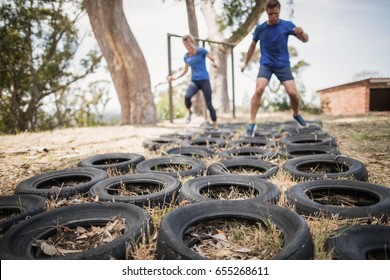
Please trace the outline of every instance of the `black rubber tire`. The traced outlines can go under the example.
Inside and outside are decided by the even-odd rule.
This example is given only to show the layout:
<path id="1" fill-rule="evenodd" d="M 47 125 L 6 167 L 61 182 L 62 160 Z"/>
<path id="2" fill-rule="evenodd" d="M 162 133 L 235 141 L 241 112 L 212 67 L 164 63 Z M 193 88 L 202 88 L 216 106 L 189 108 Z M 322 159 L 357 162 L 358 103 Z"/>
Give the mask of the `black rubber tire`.
<path id="1" fill-rule="evenodd" d="M 255 131 L 254 138 L 271 139 L 276 139 L 281 137 L 281 135 L 278 130 L 277 126 L 271 124 L 267 124 L 261 123 L 262 124 L 257 124 L 257 128 Z M 244 138 L 248 138 L 245 136 L 241 137 Z"/>
<path id="2" fill-rule="evenodd" d="M 188 146 L 185 146 L 181 147 L 175 147 L 167 150 L 164 152 L 170 155 L 181 155 L 198 158 L 209 158 L 214 156 L 214 152 L 212 149 L 205 147 Z"/>
<path id="3" fill-rule="evenodd" d="M 351 178 L 362 181 L 368 181 L 368 171 L 363 163 L 356 159 L 344 156 L 322 155 L 310 155 L 295 158 L 287 160 L 283 165 L 283 169 L 291 175 L 293 180 L 305 180 L 328 179 Z M 310 167 L 318 168 L 319 164 L 322 164 L 332 169 L 331 172 L 327 173 L 313 172 L 313 173 L 302 171 L 299 169 Z M 341 168 L 341 170 L 336 170 Z"/>
<path id="4" fill-rule="evenodd" d="M 191 133 L 166 133 L 168 134 L 163 134 L 158 138 L 169 139 L 177 139 L 184 140 L 191 139 L 193 134 Z"/>
<path id="5" fill-rule="evenodd" d="M 313 155 L 322 155 L 327 154 L 336 155 L 340 155 L 340 151 L 337 148 L 331 147 L 324 145 L 298 145 L 296 146 L 290 146 L 283 148 L 282 147 L 279 151 L 279 155 L 285 158 L 289 159 L 298 157 L 302 156 Z"/>
<path id="6" fill-rule="evenodd" d="M 312 134 L 323 135 L 328 135 L 328 133 L 322 130 L 322 129 L 320 126 L 312 124 L 310 124 L 309 127 L 305 128 L 301 127 L 287 126 L 286 127 L 281 129 L 283 134 L 286 135 L 292 136 L 295 135 Z"/>
<path id="7" fill-rule="evenodd" d="M 183 142 L 183 146 L 200 146 L 210 148 L 222 148 L 226 146 L 226 140 L 222 138 L 212 137 L 196 137 L 195 139 L 189 140 Z"/>
<path id="8" fill-rule="evenodd" d="M 269 159 L 274 157 L 278 154 L 277 153 L 271 150 L 259 147 L 240 147 L 236 148 L 234 148 L 227 150 L 221 151 L 218 155 L 225 159 L 242 158 L 263 159 Z"/>
<path id="9" fill-rule="evenodd" d="M 98 226 L 104 225 L 111 221 L 116 217 L 125 219 L 125 228 L 122 236 L 110 242 L 82 252 L 70 254 L 63 257 L 57 257 L 52 259 L 108 259 L 112 258 L 119 259 L 124 259 L 126 255 L 126 250 L 132 242 L 139 242 L 142 236 L 148 237 L 153 230 L 153 224 L 150 216 L 146 211 L 139 207 L 131 204 L 105 202 L 107 203 L 92 203 L 73 205 L 38 214 L 27 220 L 19 223 L 7 231 L 0 240 L 0 259 L 28 260 L 36 258 L 33 253 L 33 247 L 32 243 L 34 240 L 45 239 L 57 234 L 57 229 L 66 227 L 75 228 L 78 226 L 89 227 L 93 225 Z"/>
<path id="10" fill-rule="evenodd" d="M 248 168 L 263 172 L 262 174 L 256 175 L 248 175 L 258 178 L 266 179 L 276 175 L 278 173 L 279 167 L 278 165 L 268 162 L 262 160 L 246 158 L 235 158 L 233 159 L 221 160 L 210 165 L 207 170 L 207 175 L 213 175 L 228 174 L 231 169 L 239 169 Z M 245 174 L 241 173 L 243 175 Z"/>
<path id="11" fill-rule="evenodd" d="M 165 148 L 169 146 L 179 145 L 182 141 L 181 139 L 173 138 L 168 138 L 158 137 L 160 138 L 146 139 L 142 142 L 142 147 L 151 151 L 156 151 L 160 149 Z"/>
<path id="12" fill-rule="evenodd" d="M 280 122 L 269 122 L 265 123 L 258 123 L 257 126 L 257 131 L 280 131 L 280 129 L 284 124 Z"/>
<path id="13" fill-rule="evenodd" d="M 261 137 L 244 137 L 246 138 L 242 138 L 232 141 L 228 143 L 227 147 L 233 148 L 234 147 L 242 147 L 247 146 L 252 147 L 256 147 L 271 148 L 275 147 L 275 141 Z"/>
<path id="14" fill-rule="evenodd" d="M 16 186 L 15 193 L 18 194 L 33 194 L 51 198 L 69 197 L 78 194 L 84 194 L 88 192 L 91 186 L 102 180 L 106 179 L 108 175 L 106 171 L 100 169 L 87 167 L 77 167 L 75 168 L 60 170 L 44 173 L 29 178 L 21 182 Z M 70 182 L 73 185 L 65 185 Z"/>
<path id="15" fill-rule="evenodd" d="M 292 120 L 291 122 L 278 123 L 280 124 L 275 126 L 275 128 L 283 134 L 281 135 L 287 136 L 285 135 L 290 135 L 289 131 L 292 130 L 298 130 L 299 127 L 298 126 L 296 122 L 297 121 L 293 121 L 295 122 L 294 124 Z"/>
<path id="16" fill-rule="evenodd" d="M 226 187 L 235 186 L 256 192 L 256 197 L 244 200 L 245 201 L 252 201 L 258 203 L 277 203 L 280 196 L 280 192 L 277 186 L 269 181 L 250 176 L 228 174 L 226 175 L 219 175 L 199 177 L 190 180 L 184 183 L 179 194 L 179 201 L 187 200 L 191 202 L 199 202 L 209 200 L 214 200 L 214 199 L 203 196 L 201 191 L 218 187 Z"/>
<path id="17" fill-rule="evenodd" d="M 173 156 L 169 157 L 159 157 L 145 160 L 139 163 L 136 167 L 136 173 L 156 173 L 169 175 L 178 178 L 192 176 L 196 177 L 202 175 L 206 169 L 205 163 L 199 159 L 191 158 L 187 156 Z M 167 166 L 172 165 L 186 165 L 190 166 L 190 169 L 175 172 L 171 172 L 167 171 L 167 172 L 155 170 L 160 166 Z"/>
<path id="18" fill-rule="evenodd" d="M 323 123 L 321 118 L 317 118 L 315 119 L 314 119 L 310 121 L 308 121 L 309 125 L 312 126 L 317 126 L 321 128 L 323 128 Z"/>
<path id="19" fill-rule="evenodd" d="M 133 169 L 137 164 L 146 158 L 142 155 L 134 153 L 110 153 L 108 154 L 95 155 L 82 160 L 78 164 L 79 167 L 91 167 L 100 169 L 107 170 L 111 169 L 123 172 L 127 172 Z"/>
<path id="20" fill-rule="evenodd" d="M 260 131 L 262 130 L 256 130 L 255 133 L 254 137 L 259 138 L 263 138 L 271 140 L 278 139 L 281 137 L 281 134 L 278 132 L 272 129 L 270 130 L 266 130 Z"/>
<path id="21" fill-rule="evenodd" d="M 121 202 L 132 203 L 141 207 L 145 206 L 149 207 L 162 206 L 165 204 L 170 204 L 175 197 L 181 186 L 181 182 L 178 179 L 168 175 L 160 174 L 143 173 L 141 174 L 132 174 L 121 176 L 112 177 L 99 182 L 89 189 L 89 197 L 97 198 L 101 201 Z M 155 186 L 163 188 L 160 191 L 143 195 L 133 195 L 121 196 L 114 190 L 124 185 L 126 188 L 131 185 L 144 188 L 145 189 Z"/>
<path id="22" fill-rule="evenodd" d="M 346 260 L 368 260 L 371 253 L 382 255 L 384 261 L 385 259 L 389 260 L 390 248 L 390 226 L 380 225 L 356 225 L 354 226 L 341 228 L 336 231 L 326 240 L 325 249 L 333 254 L 333 259 Z"/>
<path id="23" fill-rule="evenodd" d="M 390 215 L 390 188 L 365 182 L 350 180 L 318 180 L 310 182 L 306 182 L 295 185 L 285 191 L 287 203 L 294 208 L 296 212 L 303 215 L 312 216 L 320 214 L 330 218 L 337 217 L 340 219 L 369 219 L 375 217 L 381 219 L 387 219 Z M 352 196 L 360 200 L 363 205 L 353 205 L 352 207 L 344 206 L 327 205 L 314 200 L 315 197 L 321 196 L 321 198 L 334 197 L 341 199 L 346 196 Z"/>
<path id="24" fill-rule="evenodd" d="M 189 229 L 189 227 L 203 221 L 225 218 L 232 218 L 263 222 L 268 220 L 272 223 L 282 232 L 284 240 L 284 246 L 274 259 L 312 259 L 314 248 L 312 238 L 310 234 L 309 229 L 304 219 L 295 213 L 285 208 L 274 205 L 262 205 L 253 203 L 237 201 L 206 201 L 177 208 L 165 216 L 160 224 L 157 241 L 156 255 L 157 259 L 177 260 L 186 259 L 197 260 L 206 259 L 198 254 L 186 245 L 183 240 L 184 233 Z"/>
<path id="25" fill-rule="evenodd" d="M 232 123 L 228 122 L 230 123 L 223 123 L 219 124 L 220 129 L 226 130 L 230 130 L 235 132 L 236 131 L 242 129 L 242 127 L 246 125 L 248 123 L 244 122 L 236 123 L 238 122 Z"/>
<path id="26" fill-rule="evenodd" d="M 228 129 L 221 129 L 217 131 L 206 131 L 200 134 L 198 137 L 205 138 L 210 138 L 208 137 L 215 138 L 230 139 L 234 136 L 234 132 L 232 130 Z"/>
<path id="27" fill-rule="evenodd" d="M 19 194 L 21 195 L 1 196 L 0 199 L 0 213 L 3 217 L 0 221 L 0 234 L 4 233 L 11 227 L 19 222 L 37 214 L 45 211 L 45 207 L 46 199 L 41 196 L 26 194 Z"/>
<path id="28" fill-rule="evenodd" d="M 284 146 L 289 146 L 306 145 L 304 146 L 311 145 L 313 146 L 318 145 L 324 145 L 332 147 L 337 147 L 337 143 L 336 139 L 332 137 L 327 135 L 309 134 L 301 134 L 297 135 L 289 136 L 281 140 L 280 143 Z"/>

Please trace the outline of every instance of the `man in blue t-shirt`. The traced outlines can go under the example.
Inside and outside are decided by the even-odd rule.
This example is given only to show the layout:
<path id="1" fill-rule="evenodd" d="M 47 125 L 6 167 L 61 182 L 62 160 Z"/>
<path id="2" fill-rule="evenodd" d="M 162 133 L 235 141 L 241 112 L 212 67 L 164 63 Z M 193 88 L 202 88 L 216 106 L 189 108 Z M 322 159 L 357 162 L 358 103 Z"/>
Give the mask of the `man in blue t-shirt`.
<path id="1" fill-rule="evenodd" d="M 255 92 L 251 99 L 250 116 L 250 122 L 249 122 L 246 135 L 250 137 L 254 136 L 257 127 L 255 123 L 256 115 L 261 104 L 261 98 L 263 93 L 271 78 L 274 73 L 284 87 L 290 99 L 291 106 L 293 110 L 293 117 L 301 127 L 308 127 L 307 123 L 299 113 L 299 98 L 295 82 L 292 73 L 290 65 L 288 47 L 288 36 L 293 35 L 303 42 L 308 42 L 308 36 L 301 27 L 297 27 L 290 21 L 286 21 L 279 18 L 280 10 L 281 5 L 278 0 L 271 0 L 267 2 L 266 9 L 269 20 L 257 26 L 253 34 L 253 40 L 247 52 L 246 59 L 240 71 L 244 71 L 254 52 L 258 41 L 260 41 L 260 50 L 261 54 L 260 63 L 260 69 L 257 77 Z"/>

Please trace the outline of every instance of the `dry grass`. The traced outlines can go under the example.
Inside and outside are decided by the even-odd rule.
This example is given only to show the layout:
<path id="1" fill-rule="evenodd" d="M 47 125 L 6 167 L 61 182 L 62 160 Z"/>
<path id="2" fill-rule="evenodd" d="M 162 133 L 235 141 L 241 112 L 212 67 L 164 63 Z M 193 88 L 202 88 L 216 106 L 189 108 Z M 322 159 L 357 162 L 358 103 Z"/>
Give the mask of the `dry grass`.
<path id="1" fill-rule="evenodd" d="M 370 182 L 387 186 L 389 185 L 388 175 L 390 174 L 390 113 L 383 113 L 381 114 L 372 114 L 358 117 L 332 118 L 327 119 L 324 123 L 325 130 L 337 139 L 341 153 L 357 159 L 363 162 L 368 169 Z"/>
<path id="2" fill-rule="evenodd" d="M 230 186 L 215 186 L 201 191 L 201 195 L 210 199 L 225 200 L 241 200 L 248 199 L 256 197 L 257 193 L 257 191 L 253 188 L 246 188 L 239 186 L 232 185 Z"/>
<path id="3" fill-rule="evenodd" d="M 107 189 L 108 194 L 118 196 L 133 196 L 146 195 L 161 191 L 164 187 L 161 185 L 148 183 L 140 184 L 126 184 L 122 183 L 117 187 L 111 187 Z"/>
<path id="4" fill-rule="evenodd" d="M 108 243 L 122 236 L 125 225 L 125 220 L 117 218 L 102 226 L 95 226 L 93 225 L 86 227 L 77 226 L 76 228 L 62 227 L 56 227 L 56 234 L 52 235 L 48 238 L 43 240 L 39 239 L 34 241 L 32 245 L 35 249 L 34 256 L 37 258 L 47 258 L 61 256 L 65 256 L 69 254 L 82 252 L 91 248 L 94 248 L 102 244 Z"/>
<path id="5" fill-rule="evenodd" d="M 143 154 L 147 159 L 162 155 L 164 151 L 148 151 L 141 147 L 143 139 L 156 137 L 165 133 L 172 133 L 173 130 L 183 132 L 183 127 L 165 124 L 159 127 L 134 127 L 74 129 L 44 133 L 27 133 L 11 136 L 0 136 L 0 145 L 2 149 L 0 153 L 0 195 L 11 195 L 19 182 L 30 177 L 44 172 L 77 166 L 79 160 L 95 154 L 115 152 L 133 152 Z M 282 239 L 277 230 L 270 225 L 263 225 L 233 220 L 206 222 L 194 226 L 194 230 L 186 237 L 188 242 L 194 243 L 194 250 L 210 259 L 271 259 L 281 246 Z M 389 187 L 390 161 L 390 113 L 364 115 L 363 116 L 339 118 L 333 117 L 322 117 L 323 129 L 336 138 L 342 154 L 355 158 L 363 162 L 368 169 L 370 182 Z M 366 223 L 368 221 L 331 219 L 318 216 L 316 217 L 305 217 L 311 232 L 315 246 L 314 259 L 331 259 L 332 255 L 324 250 L 323 245 L 330 233 L 341 226 Z M 171 211 L 188 203 L 184 201 L 179 205 L 175 202 L 162 208 L 146 208 L 152 217 L 155 229 L 149 239 L 137 244 L 129 244 L 128 259 L 155 259 L 157 233 L 161 219 Z M 282 195 L 277 205 L 289 208 L 283 195 L 286 190 L 296 184 L 286 172 L 280 170 L 277 175 L 269 179 L 280 188 Z M 79 197 L 66 199 L 53 199 L 48 202 L 48 210 L 72 204 L 93 202 L 91 198 Z M 212 193 L 204 194 L 221 199 L 241 199 L 252 194 L 241 193 L 235 198 L 237 192 L 225 189 L 218 193 L 214 188 Z M 290 120 L 290 115 L 274 114 L 275 119 L 268 115 L 260 117 L 269 121 L 279 121 Z M 270 161 L 276 164 L 282 165 L 286 159 L 276 157 Z M 221 158 L 204 159 L 207 166 L 222 159 Z M 233 136 L 232 141 L 245 132 L 243 128 Z M 110 176 L 124 175 L 110 170 Z M 179 178 L 183 183 L 191 178 Z M 89 135 L 98 135 L 93 141 Z M 381 223 L 376 220 L 370 220 L 369 223 Z M 105 131 L 105 136 L 97 130 Z"/>
<path id="6" fill-rule="evenodd" d="M 246 220 L 226 219 L 218 219 L 199 223 L 188 230 L 184 237 L 184 241 L 189 247 L 202 256 L 208 259 L 223 260 L 231 260 L 238 259 L 242 260 L 261 259 L 269 259 L 275 256 L 281 249 L 283 242 L 283 237 L 277 228 L 271 223 L 258 223 Z"/>

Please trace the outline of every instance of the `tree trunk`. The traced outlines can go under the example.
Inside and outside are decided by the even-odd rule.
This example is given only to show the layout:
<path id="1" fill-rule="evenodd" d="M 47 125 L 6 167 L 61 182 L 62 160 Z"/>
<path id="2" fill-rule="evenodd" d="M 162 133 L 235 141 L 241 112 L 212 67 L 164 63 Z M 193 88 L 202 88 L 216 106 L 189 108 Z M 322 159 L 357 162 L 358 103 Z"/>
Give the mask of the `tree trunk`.
<path id="1" fill-rule="evenodd" d="M 195 9 L 194 0 L 186 0 L 187 15 L 189 30 L 190 34 L 197 38 L 199 37 L 198 27 L 197 23 L 197 19 Z M 197 41 L 197 46 L 199 45 Z"/>
<path id="2" fill-rule="evenodd" d="M 122 0 L 112 0 L 108 3 L 104 0 L 84 0 L 84 4 L 88 14 L 94 34 L 106 61 L 119 99 L 122 115 L 122 124 L 155 124 L 157 119 L 156 114 L 156 109 L 151 89 L 150 77 L 144 56 L 128 24 L 123 11 L 123 5 Z"/>
<path id="3" fill-rule="evenodd" d="M 236 30 L 232 34 L 229 38 L 225 39 L 222 33 L 219 29 L 218 16 L 213 5 L 214 1 L 208 0 L 201 0 L 201 10 L 208 27 L 208 38 L 214 41 L 224 42 L 234 46 L 241 42 L 249 32 L 253 29 L 262 13 L 264 12 L 266 0 L 256 0 L 256 3 L 244 23 Z M 213 104 L 216 109 L 228 114 L 231 109 L 228 94 L 227 63 L 228 57 L 232 49 L 226 45 L 219 45 L 212 48 L 213 53 L 217 57 L 219 65 L 218 69 L 212 71 L 211 76 L 211 82 L 213 89 Z"/>
<path id="4" fill-rule="evenodd" d="M 189 33 L 195 37 L 195 38 L 199 38 L 199 36 L 197 20 L 195 8 L 194 0 L 186 0 L 187 16 L 189 29 Z M 192 109 L 195 113 L 199 114 L 203 114 L 204 113 L 204 109 L 206 105 L 203 96 L 199 91 L 193 98 Z M 195 45 L 199 46 L 199 42 L 197 40 Z"/>
<path id="5" fill-rule="evenodd" d="M 216 58 L 219 67 L 216 69 L 212 69 L 211 74 L 211 84 L 213 91 L 213 105 L 217 111 L 226 113 L 230 113 L 230 107 L 228 94 L 227 75 L 227 62 L 229 47 L 217 44 L 213 45 L 211 50 Z M 208 27 L 208 38 L 214 41 L 224 42 L 225 40 L 222 34 L 219 30 L 218 17 L 216 12 L 211 1 L 207 0 L 205 1 L 201 1 L 201 10 L 204 16 L 206 23 Z"/>

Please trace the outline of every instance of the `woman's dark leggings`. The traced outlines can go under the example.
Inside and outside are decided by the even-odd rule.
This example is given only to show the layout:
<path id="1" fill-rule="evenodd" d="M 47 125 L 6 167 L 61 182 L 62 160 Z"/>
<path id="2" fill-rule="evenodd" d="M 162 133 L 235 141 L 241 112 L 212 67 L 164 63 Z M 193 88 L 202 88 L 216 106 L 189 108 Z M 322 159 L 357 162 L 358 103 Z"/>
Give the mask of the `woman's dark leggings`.
<path id="1" fill-rule="evenodd" d="M 217 120 L 216 113 L 215 109 L 213 108 L 211 95 L 212 95 L 211 87 L 210 82 L 209 80 L 202 80 L 198 81 L 191 81 L 191 82 L 187 89 L 185 97 L 185 106 L 189 109 L 190 109 L 192 104 L 191 99 L 199 90 L 199 88 L 203 92 L 206 104 L 209 111 L 211 120 L 214 122 Z"/>

